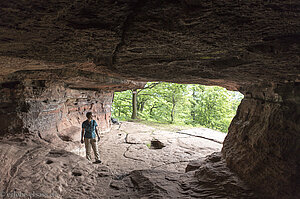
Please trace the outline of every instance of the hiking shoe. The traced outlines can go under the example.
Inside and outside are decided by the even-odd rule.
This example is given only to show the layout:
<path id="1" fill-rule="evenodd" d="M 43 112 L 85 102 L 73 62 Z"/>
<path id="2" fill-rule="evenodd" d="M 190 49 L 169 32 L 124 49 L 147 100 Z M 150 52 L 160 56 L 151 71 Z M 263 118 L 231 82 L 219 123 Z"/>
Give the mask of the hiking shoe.
<path id="1" fill-rule="evenodd" d="M 100 160 L 98 160 L 93 163 L 95 164 L 99 164 L 103 161 Z"/>

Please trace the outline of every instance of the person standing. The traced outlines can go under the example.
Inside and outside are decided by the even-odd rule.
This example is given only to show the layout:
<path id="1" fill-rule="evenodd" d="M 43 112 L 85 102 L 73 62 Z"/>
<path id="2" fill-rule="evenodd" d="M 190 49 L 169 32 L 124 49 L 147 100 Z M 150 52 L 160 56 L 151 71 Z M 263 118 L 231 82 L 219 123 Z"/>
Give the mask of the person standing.
<path id="1" fill-rule="evenodd" d="M 82 123 L 81 142 L 82 144 L 85 143 L 86 153 L 86 157 L 90 162 L 91 160 L 91 148 L 93 149 L 96 161 L 93 163 L 101 163 L 100 157 L 98 149 L 98 144 L 97 144 L 100 140 L 100 135 L 99 137 L 97 126 L 98 128 L 97 122 L 91 118 L 93 118 L 93 116 L 92 112 L 87 112 L 86 114 L 87 120 L 86 120 Z M 97 138 L 96 140 L 96 136 L 97 134 Z"/>

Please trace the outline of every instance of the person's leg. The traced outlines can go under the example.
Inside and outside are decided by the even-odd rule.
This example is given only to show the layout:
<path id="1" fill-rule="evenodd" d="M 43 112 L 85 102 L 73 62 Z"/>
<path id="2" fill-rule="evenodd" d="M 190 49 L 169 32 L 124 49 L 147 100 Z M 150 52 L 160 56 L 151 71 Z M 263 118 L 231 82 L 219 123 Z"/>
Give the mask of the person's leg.
<path id="1" fill-rule="evenodd" d="M 95 139 L 91 139 L 92 145 L 92 146 L 94 153 L 96 161 L 101 159 L 100 158 L 98 147 L 98 143 L 96 137 Z"/>
<path id="2" fill-rule="evenodd" d="M 86 157 L 90 162 L 91 160 L 91 141 L 90 143 L 91 139 L 87 138 L 84 138 L 86 153 Z"/>

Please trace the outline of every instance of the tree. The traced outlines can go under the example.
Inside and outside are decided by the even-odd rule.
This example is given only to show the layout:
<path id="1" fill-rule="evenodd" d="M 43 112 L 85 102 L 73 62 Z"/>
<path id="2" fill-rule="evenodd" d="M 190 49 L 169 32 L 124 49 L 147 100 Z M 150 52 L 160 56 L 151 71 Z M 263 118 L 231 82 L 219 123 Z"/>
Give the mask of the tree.
<path id="1" fill-rule="evenodd" d="M 112 109 L 112 113 L 113 117 L 117 118 L 121 120 L 125 120 L 130 116 L 132 107 L 131 106 L 131 91 L 129 90 L 122 92 L 115 92 L 114 95 L 114 99 Z"/>
<path id="2" fill-rule="evenodd" d="M 159 82 L 156 82 L 148 84 L 145 88 L 137 90 L 138 89 L 132 90 L 132 114 L 131 119 L 137 119 L 138 111 L 143 111 L 145 103 L 147 100 L 147 99 L 143 101 L 140 102 L 142 103 L 138 103 L 137 97 L 140 92 L 146 89 L 151 89 L 155 87 L 155 86 L 159 84 Z"/>
<path id="3" fill-rule="evenodd" d="M 234 115 L 237 108 L 236 105 L 240 103 L 241 97 L 233 97 L 238 95 L 234 92 L 230 92 L 223 88 L 219 87 L 212 87 L 197 85 L 193 85 L 192 89 L 193 93 L 191 100 L 191 104 L 193 105 L 193 110 L 190 112 L 193 117 L 192 124 L 199 124 L 211 128 L 219 130 L 223 132 L 227 132 L 229 124 L 230 124 L 231 120 Z M 242 96 L 241 94 L 238 96 Z"/>
<path id="4" fill-rule="evenodd" d="M 220 87 L 198 85 L 196 84 L 181 84 L 157 82 L 147 83 L 144 89 L 140 89 L 136 90 L 136 94 L 132 91 L 119 92 L 115 93 L 115 99 L 113 105 L 113 116 L 120 119 L 139 118 L 146 120 L 179 124 L 186 124 L 196 126 L 203 126 L 226 132 L 230 123 L 243 96 L 237 92 L 232 92 Z"/>
<path id="5" fill-rule="evenodd" d="M 132 114 L 131 119 L 137 119 L 137 90 L 133 90 L 132 93 Z"/>

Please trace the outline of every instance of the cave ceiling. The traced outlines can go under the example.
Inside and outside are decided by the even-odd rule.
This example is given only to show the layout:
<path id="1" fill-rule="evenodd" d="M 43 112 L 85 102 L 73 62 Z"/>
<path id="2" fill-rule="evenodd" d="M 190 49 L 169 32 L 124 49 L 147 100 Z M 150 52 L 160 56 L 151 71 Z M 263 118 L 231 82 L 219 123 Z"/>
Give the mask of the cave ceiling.
<path id="1" fill-rule="evenodd" d="M 217 1 L 183 0 L 179 1 L 171 0 L 153 0 L 149 1 L 133 0 L 101 0 L 96 1 L 52 0 L 35 0 L 29 1 L 11 0 L 0 2 L 0 82 L 13 81 L 23 79 L 41 79 L 62 80 L 72 87 L 97 88 L 97 84 L 102 83 L 108 79 L 108 85 L 122 79 L 141 81 L 166 81 L 182 83 L 197 83 L 211 85 L 220 85 L 232 90 L 253 84 L 299 82 L 300 56 L 300 2 L 296 0 L 249 1 L 223 0 Z"/>

